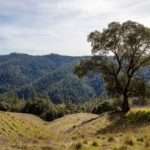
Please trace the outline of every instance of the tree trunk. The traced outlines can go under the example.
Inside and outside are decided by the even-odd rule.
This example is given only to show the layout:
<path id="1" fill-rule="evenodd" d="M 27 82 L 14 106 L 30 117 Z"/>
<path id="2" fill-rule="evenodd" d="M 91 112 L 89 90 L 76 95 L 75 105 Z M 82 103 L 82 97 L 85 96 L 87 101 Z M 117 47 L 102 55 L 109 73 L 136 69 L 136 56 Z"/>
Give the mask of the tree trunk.
<path id="1" fill-rule="evenodd" d="M 128 98 L 126 94 L 124 94 L 124 99 L 122 107 L 122 111 L 124 112 L 128 112 L 130 108 L 129 109 Z"/>

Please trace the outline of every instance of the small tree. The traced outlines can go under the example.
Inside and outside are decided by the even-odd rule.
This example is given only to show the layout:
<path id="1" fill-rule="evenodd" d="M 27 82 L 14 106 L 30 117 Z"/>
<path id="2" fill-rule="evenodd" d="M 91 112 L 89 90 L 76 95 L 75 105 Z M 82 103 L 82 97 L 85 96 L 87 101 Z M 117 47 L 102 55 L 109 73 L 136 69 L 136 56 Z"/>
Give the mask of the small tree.
<path id="1" fill-rule="evenodd" d="M 91 42 L 92 50 L 93 55 L 90 60 L 81 59 L 80 64 L 76 65 L 75 69 L 75 73 L 78 77 L 82 77 L 91 72 L 100 72 L 102 77 L 106 82 L 105 86 L 107 91 L 109 95 L 115 98 L 123 96 L 123 100 L 122 109 L 125 113 L 129 110 L 128 97 L 133 96 L 146 95 L 145 90 L 142 90 L 147 88 L 144 78 L 138 73 L 143 67 L 147 66 L 150 60 L 150 29 L 138 23 L 130 21 L 128 21 L 121 24 L 117 22 L 113 22 L 109 24 L 107 29 L 105 29 L 101 32 L 97 31 L 90 33 L 88 37 L 88 41 Z M 107 56 L 111 54 L 114 56 Z"/>

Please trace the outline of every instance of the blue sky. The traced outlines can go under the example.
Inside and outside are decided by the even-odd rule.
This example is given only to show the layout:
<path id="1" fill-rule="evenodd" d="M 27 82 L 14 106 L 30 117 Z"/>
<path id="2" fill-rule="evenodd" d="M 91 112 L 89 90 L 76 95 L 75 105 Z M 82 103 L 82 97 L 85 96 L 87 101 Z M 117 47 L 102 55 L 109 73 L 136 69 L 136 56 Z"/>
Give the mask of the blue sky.
<path id="1" fill-rule="evenodd" d="M 78 56 L 85 55 L 91 55 L 91 50 L 90 43 L 87 42 L 87 35 L 94 30 L 98 30 L 102 31 L 102 29 L 107 27 L 107 24 L 112 21 L 116 21 L 123 22 L 127 20 L 131 20 L 136 21 L 143 24 L 148 27 L 150 27 L 150 0 L 143 0 L 145 1 L 137 0 L 74 0 L 0 0 L 0 54 L 7 54 L 12 52 L 25 53 L 36 55 L 41 55 L 53 53 Z"/>

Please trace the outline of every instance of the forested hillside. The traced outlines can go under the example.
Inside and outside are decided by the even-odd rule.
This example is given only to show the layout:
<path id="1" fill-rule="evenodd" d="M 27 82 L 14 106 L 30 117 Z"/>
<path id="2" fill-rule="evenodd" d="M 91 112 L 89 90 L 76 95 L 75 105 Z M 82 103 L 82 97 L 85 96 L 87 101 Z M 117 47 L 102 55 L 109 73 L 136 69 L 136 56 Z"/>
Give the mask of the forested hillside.
<path id="1" fill-rule="evenodd" d="M 16 91 L 21 99 L 23 96 L 26 100 L 29 98 L 33 89 L 35 89 L 41 98 L 45 93 L 48 93 L 51 99 L 55 103 L 61 103 L 65 100 L 68 95 L 72 101 L 77 103 L 78 102 L 82 102 L 98 97 L 104 90 L 104 82 L 98 74 L 94 78 L 88 77 L 83 80 L 79 80 L 73 73 L 75 64 L 78 63 L 81 57 L 77 57 L 63 56 L 54 54 L 42 56 L 33 56 L 22 54 L 13 53 L 9 55 L 0 56 L 0 93 L 3 94 L 7 93 L 8 95 L 12 91 Z M 88 56 L 83 58 L 89 58 Z"/>
<path id="2" fill-rule="evenodd" d="M 104 81 L 97 72 L 93 79 L 90 75 L 82 80 L 78 79 L 76 75 L 73 74 L 75 65 L 79 62 L 81 58 L 91 58 L 89 57 L 78 57 L 64 56 L 53 54 L 42 56 L 34 56 L 23 54 L 11 53 L 13 54 L 0 56 L 0 94 L 4 94 L 9 95 L 10 92 L 14 91 L 18 94 L 19 98 L 25 98 L 26 101 L 31 95 L 33 89 L 36 90 L 39 97 L 43 97 L 47 93 L 55 104 L 61 103 L 65 101 L 67 96 L 69 96 L 70 100 L 76 103 L 80 102 L 84 102 L 90 99 L 98 98 L 101 95 L 106 95 L 104 85 Z M 145 68 L 140 74 L 146 77 L 147 82 L 150 80 L 149 68 Z"/>
<path id="3" fill-rule="evenodd" d="M 20 90 L 21 89 L 16 90 L 19 96 L 22 97 L 24 94 L 24 98 L 26 99 L 30 97 L 33 88 L 36 90 L 39 95 L 39 97 L 43 97 L 43 95 L 47 92 L 54 103 L 63 103 L 68 95 L 72 101 L 76 103 L 80 102 L 84 102 L 90 99 L 98 97 L 100 94 L 100 93 L 104 92 L 104 82 L 101 77 L 97 74 L 93 79 L 90 77 L 88 77 L 82 80 L 80 80 L 73 74 L 73 70 L 75 63 L 71 63 L 63 66 L 60 68 L 59 68 L 45 76 L 37 80 L 31 84 L 26 86 Z"/>
<path id="4" fill-rule="evenodd" d="M 54 70 L 64 64 L 67 63 L 77 60 L 79 58 L 61 56 L 52 54 L 51 55 L 43 56 L 32 56 L 24 54 L 19 54 L 13 53 L 9 55 L 0 56 L 0 93 L 4 93 L 13 89 L 22 87 L 23 86 L 28 83 L 29 83 L 46 74 Z"/>

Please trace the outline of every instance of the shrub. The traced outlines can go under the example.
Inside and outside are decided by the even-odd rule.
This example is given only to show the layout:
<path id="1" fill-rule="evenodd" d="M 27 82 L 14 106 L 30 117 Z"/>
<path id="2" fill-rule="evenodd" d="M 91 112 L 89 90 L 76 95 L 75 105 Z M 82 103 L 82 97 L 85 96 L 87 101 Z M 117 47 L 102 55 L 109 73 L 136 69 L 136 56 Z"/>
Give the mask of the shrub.
<path id="1" fill-rule="evenodd" d="M 149 147 L 150 145 L 150 141 L 147 139 L 144 144 L 146 146 L 144 147 Z"/>
<path id="2" fill-rule="evenodd" d="M 58 104 L 56 108 L 57 110 L 57 118 L 63 117 L 65 113 L 65 105 L 61 104 L 59 104 L 59 106 Z"/>
<path id="3" fill-rule="evenodd" d="M 133 145 L 134 143 L 132 139 L 128 134 L 126 137 L 125 135 L 124 142 L 125 144 L 129 145 Z"/>
<path id="4" fill-rule="evenodd" d="M 105 100 L 101 101 L 98 105 L 93 108 L 92 113 L 94 113 L 99 114 L 105 112 L 113 110 L 112 109 L 112 107 L 109 100 Z"/>
<path id="5" fill-rule="evenodd" d="M 98 145 L 97 141 L 93 141 L 92 144 L 92 146 L 98 146 Z"/>
<path id="6" fill-rule="evenodd" d="M 78 150 L 82 148 L 82 144 L 80 142 L 75 145 L 75 149 Z"/>
<path id="7" fill-rule="evenodd" d="M 43 99 L 36 98 L 32 99 L 29 99 L 26 104 L 24 108 L 24 112 L 28 113 L 32 113 L 33 114 L 38 115 L 44 119 L 48 120 L 46 121 L 51 121 L 55 119 L 56 117 L 57 119 L 57 110 L 54 104 L 49 100 Z"/>
<path id="8" fill-rule="evenodd" d="M 115 146 L 114 145 L 113 150 L 120 150 Z"/>
<path id="9" fill-rule="evenodd" d="M 88 144 L 88 141 L 86 140 L 83 141 L 84 144 Z"/>
<path id="10" fill-rule="evenodd" d="M 10 111 L 11 109 L 11 105 L 7 103 L 3 102 L 0 102 L 0 110 L 5 111 Z"/>
<path id="11" fill-rule="evenodd" d="M 77 136 L 72 136 L 72 140 L 76 140 L 77 138 Z"/>
<path id="12" fill-rule="evenodd" d="M 137 140 L 139 142 L 143 142 L 144 140 L 144 138 L 142 137 L 138 137 Z"/>
<path id="13" fill-rule="evenodd" d="M 108 139 L 108 142 L 110 142 L 114 141 L 114 139 L 113 135 L 109 134 L 107 135 Z"/>

